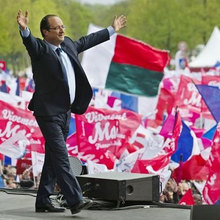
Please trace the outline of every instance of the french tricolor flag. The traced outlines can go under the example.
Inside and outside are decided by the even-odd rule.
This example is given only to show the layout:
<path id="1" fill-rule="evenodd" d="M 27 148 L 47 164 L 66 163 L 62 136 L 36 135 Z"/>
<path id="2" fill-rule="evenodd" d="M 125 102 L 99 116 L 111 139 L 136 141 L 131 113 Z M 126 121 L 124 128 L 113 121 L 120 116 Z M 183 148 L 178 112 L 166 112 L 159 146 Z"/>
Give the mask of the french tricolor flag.
<path id="1" fill-rule="evenodd" d="M 172 155 L 171 160 L 178 163 L 180 162 L 181 156 L 182 154 L 182 162 L 184 162 L 190 159 L 193 155 L 197 155 L 200 154 L 200 149 L 198 143 L 197 138 L 194 132 L 182 121 L 182 130 L 179 138 L 176 152 Z"/>

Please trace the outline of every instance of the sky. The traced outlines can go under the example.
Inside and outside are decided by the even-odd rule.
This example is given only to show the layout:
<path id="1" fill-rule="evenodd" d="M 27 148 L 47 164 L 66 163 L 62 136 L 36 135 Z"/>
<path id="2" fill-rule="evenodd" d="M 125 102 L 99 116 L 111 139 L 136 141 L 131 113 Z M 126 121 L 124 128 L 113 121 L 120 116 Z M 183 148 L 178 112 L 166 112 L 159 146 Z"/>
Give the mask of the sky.
<path id="1" fill-rule="evenodd" d="M 83 3 L 96 4 L 100 4 L 107 5 L 110 4 L 108 5 L 112 4 L 117 3 L 123 0 L 78 0 L 79 2 Z"/>

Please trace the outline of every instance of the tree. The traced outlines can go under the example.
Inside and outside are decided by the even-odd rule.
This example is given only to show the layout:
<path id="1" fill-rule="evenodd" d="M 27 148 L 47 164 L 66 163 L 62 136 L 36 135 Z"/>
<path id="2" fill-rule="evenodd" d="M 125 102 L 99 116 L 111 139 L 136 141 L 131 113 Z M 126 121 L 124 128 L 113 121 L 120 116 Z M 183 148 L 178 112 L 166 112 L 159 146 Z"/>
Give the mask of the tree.
<path id="1" fill-rule="evenodd" d="M 88 27 L 89 22 L 92 18 L 91 14 L 88 9 L 78 3 L 68 0 L 18 0 L 20 1 L 12 0 L 0 0 L 0 6 L 1 10 L 0 19 L 0 25 L 1 29 L 0 36 L 0 59 L 6 60 L 7 67 L 11 68 L 14 74 L 16 74 L 22 69 L 29 66 L 30 62 L 29 57 L 22 43 L 19 32 L 18 27 L 16 20 L 18 9 L 22 9 L 24 13 L 27 9 L 29 12 L 29 27 L 33 35 L 37 37 L 42 38 L 40 31 L 39 25 L 42 18 L 44 16 L 47 14 L 54 14 L 58 15 L 62 18 L 64 23 L 67 27 L 67 33 L 69 36 L 74 38 L 83 35 L 81 34 L 86 34 Z"/>

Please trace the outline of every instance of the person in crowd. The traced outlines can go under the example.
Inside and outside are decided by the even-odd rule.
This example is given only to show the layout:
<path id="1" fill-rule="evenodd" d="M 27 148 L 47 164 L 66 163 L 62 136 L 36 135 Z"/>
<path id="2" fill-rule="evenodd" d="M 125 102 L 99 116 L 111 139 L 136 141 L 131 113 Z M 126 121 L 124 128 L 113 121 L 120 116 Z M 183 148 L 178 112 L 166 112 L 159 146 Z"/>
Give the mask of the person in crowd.
<path id="1" fill-rule="evenodd" d="M 196 193 L 192 195 L 194 196 L 193 197 L 195 204 L 196 205 L 202 205 L 203 204 L 203 200 L 201 194 L 197 193 Z"/>
<path id="2" fill-rule="evenodd" d="M 196 205 L 200 205 L 204 203 L 203 202 L 202 196 L 198 190 L 193 183 L 193 182 L 182 180 L 178 185 L 176 182 L 173 178 L 170 178 L 167 182 L 167 183 L 160 197 L 160 202 L 167 203 L 172 203 L 177 204 L 179 201 L 185 194 L 188 190 L 190 187 L 192 190 L 194 201 Z"/>
<path id="3" fill-rule="evenodd" d="M 189 183 L 183 180 L 178 184 L 177 196 L 178 194 L 178 200 L 180 200 L 185 194 L 189 189 L 190 188 Z"/>
<path id="4" fill-rule="evenodd" d="M 178 75 L 183 73 L 188 67 L 188 63 L 187 48 L 188 48 L 186 42 L 182 41 L 180 42 L 179 42 L 178 46 L 178 50 L 175 55 L 175 70 Z"/>
<path id="5" fill-rule="evenodd" d="M 6 182 L 6 188 L 12 189 L 16 189 L 17 188 L 17 184 L 16 183 L 13 175 L 9 174 L 7 177 Z"/>
<path id="6" fill-rule="evenodd" d="M 2 175 L 5 183 L 5 187 L 10 189 L 14 189 L 17 188 L 16 179 L 16 171 L 17 173 L 16 167 L 9 165 L 5 166 L 3 169 L 3 173 Z"/>
<path id="7" fill-rule="evenodd" d="M 1 163 L 1 160 L 0 163 L 0 188 L 5 188 L 6 184 L 5 179 L 3 173 L 3 167 Z"/>
<path id="8" fill-rule="evenodd" d="M 49 197 L 53 192 L 55 183 L 57 182 L 73 215 L 91 206 L 93 201 L 83 198 L 81 189 L 77 180 L 70 168 L 66 146 L 65 142 L 68 134 L 70 121 L 71 113 L 82 114 L 86 111 L 92 96 L 92 90 L 85 73 L 78 58 L 78 54 L 109 39 L 111 35 L 126 26 L 126 17 L 123 15 L 114 18 L 112 25 L 102 30 L 83 37 L 76 41 L 65 36 L 65 26 L 60 18 L 56 15 L 47 15 L 43 17 L 40 23 L 40 29 L 43 39 L 35 38 L 28 27 L 29 14 L 27 10 L 24 15 L 20 9 L 17 15 L 17 22 L 19 26 L 22 39 L 31 59 L 34 82 L 35 82 L 35 91 L 29 105 L 29 109 L 34 112 L 34 115 L 45 139 L 45 159 L 35 205 L 35 212 L 63 212 L 65 209 L 61 207 L 57 207 L 52 204 Z"/>
<path id="9" fill-rule="evenodd" d="M 161 199 L 163 199 L 163 202 L 168 203 L 177 203 L 177 195 L 176 197 L 178 187 L 176 182 L 175 179 L 171 178 L 167 181 L 165 188 L 163 192 L 163 195 Z"/>
<path id="10" fill-rule="evenodd" d="M 31 176 L 31 170 L 32 169 L 28 168 L 27 169 L 26 168 L 20 176 L 20 184 L 21 188 L 30 188 L 34 187 L 34 182 Z"/>

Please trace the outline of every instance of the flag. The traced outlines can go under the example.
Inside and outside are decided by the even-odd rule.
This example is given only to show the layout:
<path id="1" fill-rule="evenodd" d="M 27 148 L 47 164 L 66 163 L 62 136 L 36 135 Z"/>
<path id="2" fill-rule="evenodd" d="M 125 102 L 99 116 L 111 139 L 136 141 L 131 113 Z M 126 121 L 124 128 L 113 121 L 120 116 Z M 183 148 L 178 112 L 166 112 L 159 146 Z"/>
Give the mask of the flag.
<path id="1" fill-rule="evenodd" d="M 34 80 L 33 79 L 29 79 L 29 81 L 27 83 L 25 90 L 30 92 L 34 92 L 35 88 Z"/>
<path id="2" fill-rule="evenodd" d="M 171 115 L 170 113 L 164 122 L 162 127 L 160 131 L 160 135 L 164 136 L 165 137 L 172 137 L 172 134 L 175 123 L 175 117 L 171 112 Z"/>
<path id="3" fill-rule="evenodd" d="M 122 103 L 121 102 L 121 107 L 122 109 L 126 109 L 136 112 L 138 112 L 138 97 L 136 96 L 126 94 L 117 92 L 112 92 L 111 96 L 115 97 L 120 99 Z"/>
<path id="4" fill-rule="evenodd" d="M 21 175 L 26 169 L 30 169 L 32 166 L 32 160 L 28 159 L 18 159 L 16 165 L 17 171 L 17 175 Z"/>
<path id="5" fill-rule="evenodd" d="M 12 161 L 10 157 L 6 156 L 4 156 L 3 166 L 4 165 L 5 166 L 13 164 L 12 163 Z"/>
<path id="6" fill-rule="evenodd" d="M 220 62 L 218 60 L 214 66 L 209 69 L 215 71 L 216 71 L 220 70 Z"/>
<path id="7" fill-rule="evenodd" d="M 220 90 L 217 86 L 201 85 L 196 85 L 196 87 L 201 95 L 206 104 L 212 115 L 216 121 L 218 123 L 220 119 L 220 110 L 219 112 L 220 106 L 220 99 L 219 101 L 220 94 Z"/>
<path id="8" fill-rule="evenodd" d="M 140 125 L 129 141 L 129 142 L 136 150 L 139 149 L 144 148 L 141 158 L 142 159 L 148 160 L 153 158 L 156 157 L 163 148 L 164 138 L 160 135 L 155 133 L 149 129 L 145 128 L 141 125 Z"/>
<path id="9" fill-rule="evenodd" d="M 78 157 L 78 147 L 77 140 L 76 129 L 75 120 L 75 116 L 73 113 L 71 116 L 70 122 L 69 131 L 66 142 L 68 154 L 69 156 Z"/>
<path id="10" fill-rule="evenodd" d="M 192 155 L 199 154 L 200 152 L 197 139 L 193 131 L 182 121 L 182 130 L 180 136 L 178 140 L 178 144 L 176 152 L 172 155 L 171 159 L 176 162 L 180 162 L 180 156 L 182 153 L 183 157 L 183 162 L 184 162 L 189 159 Z"/>
<path id="11" fill-rule="evenodd" d="M 12 158 L 13 159 L 22 158 L 25 154 L 25 157 L 30 157 L 30 150 L 38 151 L 43 149 L 44 139 L 35 119 L 32 113 L 26 110 L 21 109 L 13 106 L 5 102 L 1 101 L 0 102 L 1 109 L 0 114 L 0 153 Z"/>
<path id="12" fill-rule="evenodd" d="M 203 136 L 201 137 L 206 138 L 210 140 L 212 140 L 216 131 L 217 125 L 217 124 L 210 129 L 204 134 L 203 135 Z"/>
<path id="13" fill-rule="evenodd" d="M 122 110 L 118 111 L 107 109 L 97 109 L 90 106 L 87 110 L 83 115 L 75 115 L 76 119 L 76 128 L 77 140 L 79 148 L 79 158 L 84 161 L 90 160 L 101 164 L 105 164 L 110 170 L 113 167 L 115 159 L 120 157 L 123 152 L 126 148 L 129 143 L 129 140 L 132 136 L 141 123 L 141 116 L 134 112 L 127 110 Z"/>
<path id="14" fill-rule="evenodd" d="M 70 122 L 68 135 L 67 140 L 69 136 L 73 135 L 76 131 L 75 118 L 73 113 L 71 116 Z"/>
<path id="15" fill-rule="evenodd" d="M 78 150 L 77 139 L 76 132 L 72 134 L 73 135 L 68 136 L 66 143 L 67 145 L 68 155 L 71 156 L 77 157 L 78 155 Z"/>
<path id="16" fill-rule="evenodd" d="M 165 72 L 165 76 L 162 81 L 160 87 L 156 109 L 157 111 L 155 116 L 155 120 L 153 121 L 152 122 L 153 127 L 156 127 L 162 124 L 163 120 L 163 116 L 165 111 L 169 114 L 171 114 L 172 110 L 175 106 L 176 94 L 178 88 L 179 80 L 179 76 L 178 78 L 175 74 L 174 76 L 169 74 L 169 72 Z"/>
<path id="17" fill-rule="evenodd" d="M 1 80 L 0 83 L 0 91 L 5 93 L 9 93 L 10 89 L 7 85 L 5 80 Z"/>
<path id="18" fill-rule="evenodd" d="M 194 112 L 200 114 L 201 112 L 201 96 L 196 88 L 194 83 L 192 82 L 192 78 L 184 75 L 181 75 L 180 80 L 178 87 L 177 93 L 176 94 L 176 98 L 175 103 L 176 101 L 176 106 L 178 106 L 179 111 L 180 109 L 181 116 L 183 119 L 183 115 L 182 111 L 184 110 L 185 112 L 189 114 L 192 112 Z M 200 83 L 200 81 L 195 79 L 193 79 L 194 82 L 198 84 Z"/>
<path id="19" fill-rule="evenodd" d="M 210 129 L 204 134 L 203 135 L 201 138 L 202 143 L 204 148 L 205 149 L 211 146 L 212 142 L 212 140 L 214 136 L 217 126 L 217 124 Z"/>
<path id="20" fill-rule="evenodd" d="M 175 116 L 175 125 L 173 130 L 173 134 L 171 138 L 167 138 L 163 145 L 162 150 L 153 158 L 148 158 L 147 160 L 143 158 L 137 159 L 131 171 L 131 172 L 136 173 L 147 173 L 158 172 L 158 171 L 163 169 L 170 163 L 170 159 L 171 155 L 175 152 L 177 148 L 177 144 L 179 137 L 180 132 L 182 127 L 181 120 L 179 113 L 177 112 Z"/>
<path id="21" fill-rule="evenodd" d="M 164 75 L 163 70 L 169 60 L 169 55 L 168 51 L 158 50 L 142 42 L 118 34 L 114 34 L 111 38 L 111 40 L 86 51 L 83 56 L 82 64 L 90 82 L 93 87 L 101 88 L 105 88 L 137 95 L 154 97 L 157 95 L 160 82 Z M 90 24 L 89 33 L 90 33 L 100 29 Z"/>
<path id="22" fill-rule="evenodd" d="M 107 102 L 108 106 L 110 106 L 112 110 L 121 110 L 121 105 L 122 103 L 120 99 L 116 97 L 112 96 L 108 96 L 108 98 Z"/>
<path id="23" fill-rule="evenodd" d="M 112 108 L 119 109 L 125 109 L 130 110 L 136 112 L 144 117 L 148 118 L 155 114 L 155 109 L 157 101 L 157 97 L 147 97 L 128 94 L 116 91 L 112 91 L 105 89 L 103 89 L 93 88 L 93 93 L 94 95 L 92 101 L 92 105 L 97 108 L 106 108 L 108 109 L 114 107 Z"/>
<path id="24" fill-rule="evenodd" d="M 180 205 L 194 205 L 195 204 L 194 199 L 192 194 L 192 190 L 190 188 L 183 196 L 179 202 L 177 203 Z"/>
<path id="25" fill-rule="evenodd" d="M 25 90 L 26 80 L 26 78 L 22 77 L 17 77 L 16 81 L 17 85 L 16 88 L 16 92 L 15 92 L 17 96 L 18 96 L 22 95 L 20 93 Z"/>
<path id="26" fill-rule="evenodd" d="M 6 69 L 6 65 L 5 61 L 1 60 L 0 61 L 0 70 L 1 70 L 5 71 Z"/>
<path id="27" fill-rule="evenodd" d="M 110 89 L 129 93 L 134 94 L 146 96 L 157 96 L 159 84 L 163 77 L 164 76 L 162 72 L 168 61 L 168 53 L 165 51 L 160 51 L 148 45 L 130 38 L 124 37 L 126 36 L 117 35 L 115 47 L 114 55 L 111 62 L 105 86 Z"/>
<path id="28" fill-rule="evenodd" d="M 181 179 L 186 180 L 206 180 L 209 172 L 209 170 L 206 165 L 207 161 L 200 155 L 194 155 L 188 160 L 184 162 L 183 163 L 181 169 L 180 167 L 176 168 L 173 172 L 172 177 L 177 180 L 179 176 L 179 175 L 181 171 Z"/>
<path id="29" fill-rule="evenodd" d="M 34 177 L 38 176 L 38 173 L 39 175 L 42 171 L 43 166 L 44 162 L 44 155 L 45 157 L 44 153 L 40 153 L 32 151 L 31 153 L 32 155 L 32 163 L 33 173 Z"/>
<path id="30" fill-rule="evenodd" d="M 131 153 L 126 149 L 125 149 L 123 153 L 120 156 L 120 158 L 115 160 L 114 165 L 114 171 L 121 172 L 130 172 L 136 161 L 140 154 L 141 156 L 143 149 L 140 149 L 135 151 Z"/>
<path id="31" fill-rule="evenodd" d="M 209 175 L 204 188 L 203 191 L 203 197 L 206 203 L 209 204 L 213 204 L 217 202 L 219 200 L 220 196 L 220 146 L 220 124 L 218 124 L 216 132 L 214 137 L 213 144 L 211 149 L 211 153 L 208 160 Z"/>

